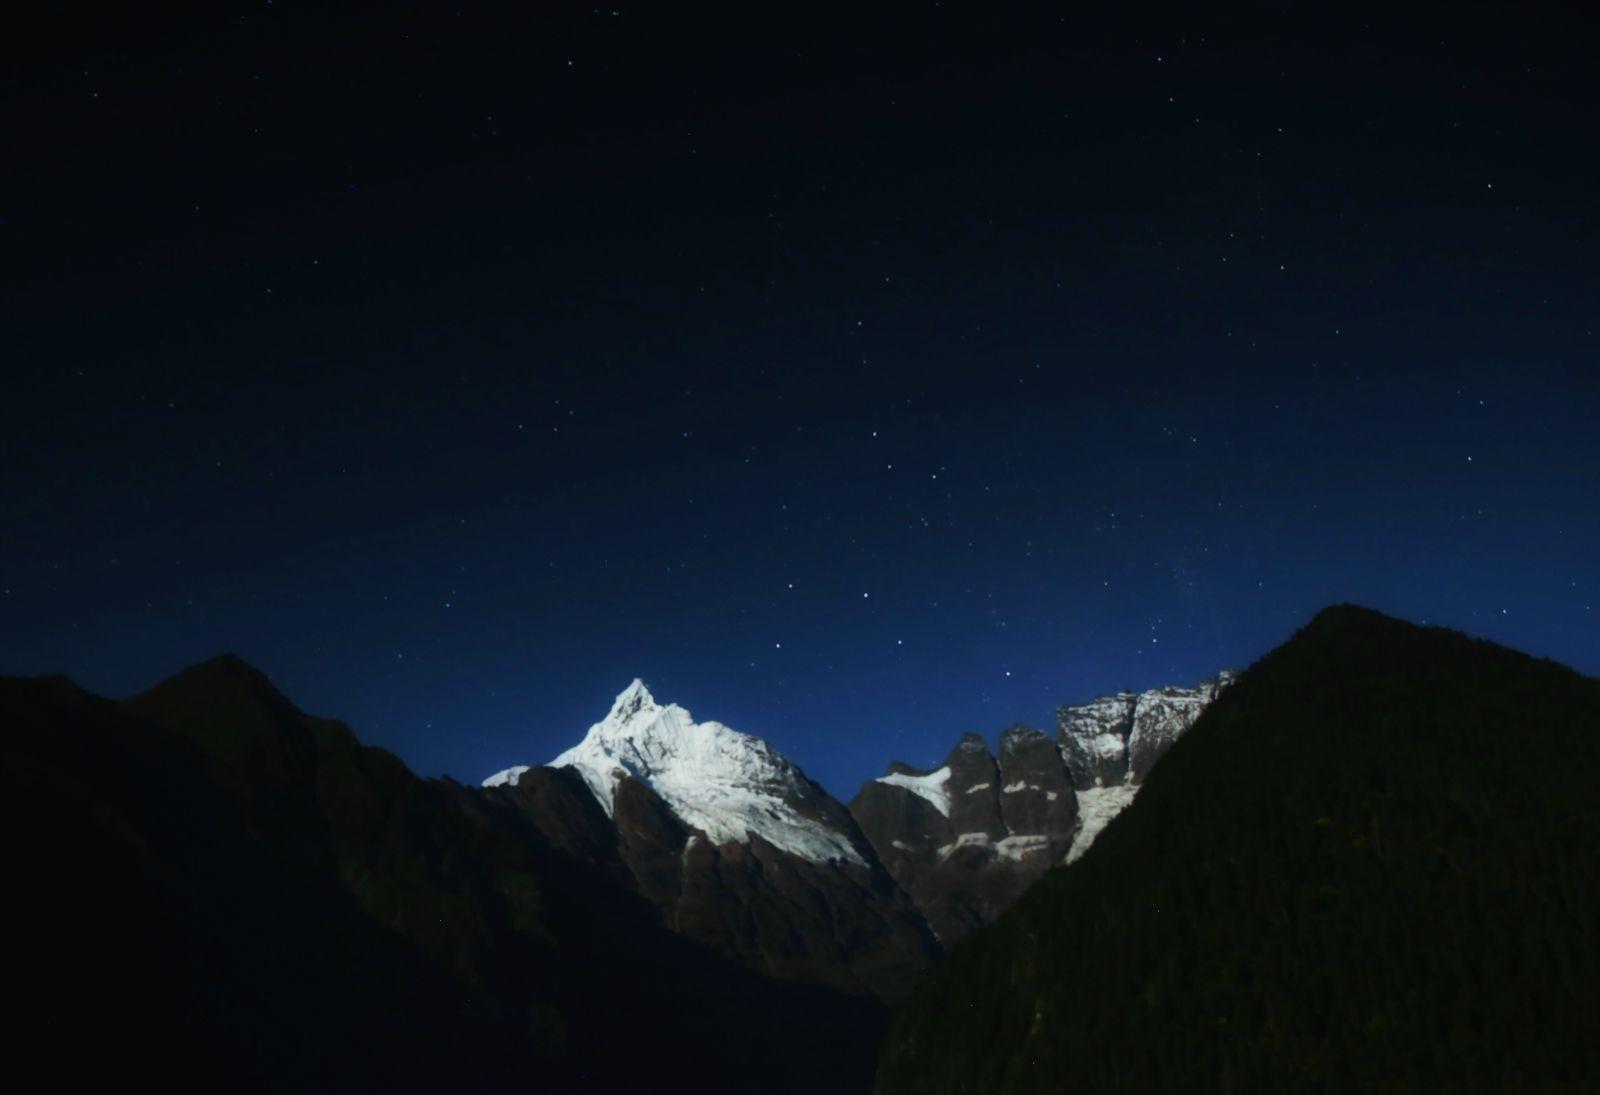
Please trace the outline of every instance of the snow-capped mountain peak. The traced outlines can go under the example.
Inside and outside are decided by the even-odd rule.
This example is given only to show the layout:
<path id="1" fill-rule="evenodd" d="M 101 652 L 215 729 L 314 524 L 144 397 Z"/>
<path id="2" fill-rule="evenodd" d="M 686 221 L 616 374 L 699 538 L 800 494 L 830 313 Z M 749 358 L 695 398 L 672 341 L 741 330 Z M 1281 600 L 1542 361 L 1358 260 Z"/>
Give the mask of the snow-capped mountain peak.
<path id="1" fill-rule="evenodd" d="M 660 710 L 649 690 L 641 679 L 635 678 L 624 691 L 617 696 L 607 717 L 607 721 L 619 725 L 625 725 L 637 719 L 647 719 Z"/>
<path id="2" fill-rule="evenodd" d="M 793 854 L 816 861 L 836 859 L 859 863 L 866 860 L 845 828 L 825 820 L 831 812 L 842 818 L 848 816 L 805 776 L 802 770 L 763 740 L 712 721 L 696 723 L 688 710 L 676 704 L 658 704 L 642 681 L 635 679 L 616 699 L 606 717 L 590 727 L 584 739 L 549 762 L 550 767 L 571 767 L 580 775 L 608 814 L 613 813 L 617 787 L 623 778 L 635 778 L 649 785 L 685 823 L 703 831 L 712 843 L 748 842 L 752 833 Z M 521 771 L 508 769 L 484 780 L 485 787 L 515 781 Z"/>

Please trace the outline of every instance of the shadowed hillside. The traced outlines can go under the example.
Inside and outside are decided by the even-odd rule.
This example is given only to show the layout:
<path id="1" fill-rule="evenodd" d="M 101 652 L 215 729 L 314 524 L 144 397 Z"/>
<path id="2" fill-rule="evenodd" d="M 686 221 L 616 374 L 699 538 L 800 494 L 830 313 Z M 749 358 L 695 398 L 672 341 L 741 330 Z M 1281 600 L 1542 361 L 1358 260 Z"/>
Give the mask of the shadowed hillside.
<path id="1" fill-rule="evenodd" d="M 198 666 L 123 704 L 92 697 L 64 679 L 0 680 L 7 821 L 6 1035 L 8 1076 L 19 1091 L 35 1085 L 257 1091 L 598 1091 L 655 1083 L 713 1091 L 742 1091 L 756 1074 L 769 1090 L 861 1090 L 868 1083 L 881 1012 L 873 1002 L 761 978 L 662 928 L 658 913 L 628 885 L 606 820 L 578 779 L 554 772 L 521 795 L 489 795 L 445 781 L 416 779 L 392 754 L 360 745 L 345 726 L 301 714 L 259 673 L 233 657 Z M 562 831 L 559 810 L 589 811 Z M 793 1050 L 774 1066 L 774 1046 Z"/>
<path id="2" fill-rule="evenodd" d="M 992 929 L 972 939 L 903 1013 L 884 1052 L 879 1092 L 1518 1090 L 1576 1085 L 1600 1069 L 1600 683 L 1559 666 L 1441 629 L 1416 627 L 1363 609 L 1331 608 L 1240 677 L 1156 766 L 1140 796 L 1075 866 L 1052 872 Z"/>

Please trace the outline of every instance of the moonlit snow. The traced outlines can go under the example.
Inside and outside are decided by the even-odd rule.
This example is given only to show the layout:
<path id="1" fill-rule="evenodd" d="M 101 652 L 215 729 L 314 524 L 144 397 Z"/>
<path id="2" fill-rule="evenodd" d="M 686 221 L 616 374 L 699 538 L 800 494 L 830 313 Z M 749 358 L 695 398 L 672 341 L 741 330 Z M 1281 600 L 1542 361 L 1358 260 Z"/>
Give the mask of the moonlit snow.
<path id="1" fill-rule="evenodd" d="M 483 781 L 482 786 L 489 787 L 508 785 L 515 785 L 523 773 L 529 770 L 531 766 L 525 765 L 517 765 L 492 775 Z"/>
<path id="2" fill-rule="evenodd" d="M 1078 790 L 1079 827 L 1064 862 L 1072 863 L 1082 856 L 1109 822 L 1134 800 L 1139 785 L 1123 784 Z"/>
<path id="3" fill-rule="evenodd" d="M 617 697 L 606 717 L 589 728 L 583 740 L 551 761 L 549 766 L 574 768 L 610 816 L 619 780 L 629 776 L 648 784 L 680 819 L 714 843 L 748 842 L 753 834 L 792 854 L 814 861 L 866 862 L 847 834 L 799 810 L 817 794 L 799 767 L 764 741 L 713 721 L 697 723 L 683 706 L 658 704 L 637 678 Z M 1060 748 L 1070 769 L 1084 764 L 1095 785 L 1077 788 L 1079 821 L 1064 862 L 1072 863 L 1083 855 L 1108 823 L 1133 800 L 1139 785 L 1136 758 L 1156 754 L 1191 725 L 1199 713 L 1234 676 L 1228 672 L 1193 689 L 1169 688 L 1099 697 L 1089 703 L 1062 709 Z M 947 818 L 951 816 L 951 769 L 948 765 L 926 774 L 894 772 L 877 779 L 920 796 Z M 1041 840 L 997 841 L 996 853 L 1017 861 L 1045 850 Z M 484 787 L 513 785 L 530 766 L 515 765 L 487 778 Z M 980 834 L 964 833 L 937 851 L 941 860 L 962 845 L 990 842 Z M 1004 785 L 1003 795 L 1038 789 L 1022 780 Z M 974 794 L 989 789 L 989 782 L 956 789 L 958 794 Z"/>
<path id="4" fill-rule="evenodd" d="M 952 771 L 946 766 L 926 775 L 917 775 L 894 773 L 878 778 L 879 782 L 901 787 L 928 801 L 945 817 L 950 816 L 950 798 L 947 785 Z"/>
<path id="5" fill-rule="evenodd" d="M 637 678 L 618 696 L 606 718 L 590 727 L 584 739 L 549 762 L 551 767 L 570 767 L 579 773 L 608 814 L 612 813 L 617 784 L 626 776 L 646 782 L 686 824 L 702 831 L 713 844 L 749 841 L 751 832 L 789 853 L 814 861 L 866 862 L 847 835 L 800 813 L 793 804 L 817 797 L 801 769 L 762 740 L 711 721 L 696 723 L 688 710 L 675 704 L 659 705 Z M 510 768 L 483 781 L 486 787 L 514 781 L 522 769 Z"/>

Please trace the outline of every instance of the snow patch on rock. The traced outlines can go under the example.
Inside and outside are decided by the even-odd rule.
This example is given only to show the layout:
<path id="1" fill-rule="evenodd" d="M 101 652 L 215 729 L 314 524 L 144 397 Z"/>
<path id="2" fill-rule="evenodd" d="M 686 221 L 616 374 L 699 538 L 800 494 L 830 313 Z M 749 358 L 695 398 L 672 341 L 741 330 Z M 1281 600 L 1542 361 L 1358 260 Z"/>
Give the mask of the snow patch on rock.
<path id="1" fill-rule="evenodd" d="M 960 847 L 989 845 L 992 841 L 988 834 L 983 832 L 960 833 L 954 843 L 941 846 L 937 850 L 937 858 L 942 861 Z"/>
<path id="2" fill-rule="evenodd" d="M 1020 834 L 1005 837 L 995 844 L 996 851 L 1000 856 L 1013 861 L 1019 861 L 1031 855 L 1044 851 L 1050 843 L 1050 838 L 1043 834 Z"/>
<path id="3" fill-rule="evenodd" d="M 1072 863 L 1082 856 L 1109 822 L 1132 802 L 1138 789 L 1138 785 L 1122 784 L 1109 787 L 1097 787 L 1077 791 L 1079 814 L 1079 827 L 1064 862 Z"/>
<path id="4" fill-rule="evenodd" d="M 929 802 L 945 817 L 950 817 L 950 798 L 948 787 L 951 770 L 948 765 L 925 775 L 894 773 L 881 777 L 877 781 L 906 789 Z"/>
<path id="5" fill-rule="evenodd" d="M 531 766 L 525 765 L 517 765 L 503 770 L 488 777 L 481 783 L 484 787 L 507 786 L 515 786 L 523 773 L 529 770 Z"/>

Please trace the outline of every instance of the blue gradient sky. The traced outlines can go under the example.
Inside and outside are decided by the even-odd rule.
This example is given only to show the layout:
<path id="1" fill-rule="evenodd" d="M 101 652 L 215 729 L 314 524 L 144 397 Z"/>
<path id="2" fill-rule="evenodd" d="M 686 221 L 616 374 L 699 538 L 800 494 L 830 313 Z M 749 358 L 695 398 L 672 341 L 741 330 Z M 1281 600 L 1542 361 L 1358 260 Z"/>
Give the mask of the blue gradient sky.
<path id="1" fill-rule="evenodd" d="M 769 738 L 841 797 L 896 758 L 932 763 L 965 731 L 1048 723 L 1057 704 L 1243 667 L 1335 600 L 1452 626 L 1600 674 L 1600 388 L 1591 117 L 1572 113 L 1594 82 L 1562 26 L 1498 23 L 1470 4 L 1450 40 L 1374 12 L 1160 22 L 896 13 L 852 29 L 797 22 L 758 34 L 727 13 L 665 18 L 574 7 L 516 22 L 487 9 L 417 9 L 373 23 L 278 6 L 219 10 L 177 36 L 157 20 L 56 29 L 3 100 L 30 163 L 0 220 L 11 397 L 0 408 L 0 672 L 65 672 L 94 690 L 121 696 L 224 649 L 253 661 L 305 709 L 342 718 L 422 772 L 473 781 L 506 764 L 546 759 L 574 741 L 634 675 L 695 713 Z"/>

